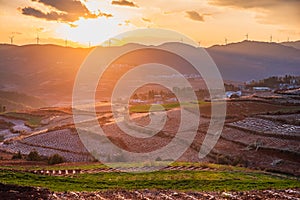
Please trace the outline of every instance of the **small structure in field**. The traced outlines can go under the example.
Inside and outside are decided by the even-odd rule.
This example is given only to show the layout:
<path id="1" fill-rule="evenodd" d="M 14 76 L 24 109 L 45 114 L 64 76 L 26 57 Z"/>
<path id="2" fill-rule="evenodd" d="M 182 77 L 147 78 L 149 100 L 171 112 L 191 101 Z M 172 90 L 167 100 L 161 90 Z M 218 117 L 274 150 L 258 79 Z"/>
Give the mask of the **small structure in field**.
<path id="1" fill-rule="evenodd" d="M 257 92 L 262 92 L 271 91 L 271 88 L 267 87 L 253 87 L 253 90 Z"/>

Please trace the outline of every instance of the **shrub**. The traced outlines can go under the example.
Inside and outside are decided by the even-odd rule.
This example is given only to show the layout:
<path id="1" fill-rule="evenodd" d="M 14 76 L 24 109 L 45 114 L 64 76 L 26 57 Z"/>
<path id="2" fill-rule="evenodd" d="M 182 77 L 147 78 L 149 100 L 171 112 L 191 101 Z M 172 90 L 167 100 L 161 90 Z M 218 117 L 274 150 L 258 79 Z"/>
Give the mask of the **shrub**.
<path id="1" fill-rule="evenodd" d="M 157 161 L 161 161 L 163 160 L 159 157 L 158 157 L 154 160 Z"/>
<path id="2" fill-rule="evenodd" d="M 58 154 L 55 154 L 51 156 L 48 158 L 48 164 L 52 165 L 55 164 L 63 163 L 65 161 L 64 157 L 63 157 Z"/>
<path id="3" fill-rule="evenodd" d="M 218 154 L 216 158 L 217 164 L 221 164 L 226 165 L 230 164 L 230 163 L 226 156 L 221 154 Z"/>
<path id="4" fill-rule="evenodd" d="M 12 159 L 22 159 L 22 155 L 20 151 L 18 151 L 18 153 L 13 155 Z"/>
<path id="5" fill-rule="evenodd" d="M 38 153 L 36 150 L 31 151 L 28 155 L 27 158 L 28 161 L 41 161 L 42 159 L 42 158 Z"/>

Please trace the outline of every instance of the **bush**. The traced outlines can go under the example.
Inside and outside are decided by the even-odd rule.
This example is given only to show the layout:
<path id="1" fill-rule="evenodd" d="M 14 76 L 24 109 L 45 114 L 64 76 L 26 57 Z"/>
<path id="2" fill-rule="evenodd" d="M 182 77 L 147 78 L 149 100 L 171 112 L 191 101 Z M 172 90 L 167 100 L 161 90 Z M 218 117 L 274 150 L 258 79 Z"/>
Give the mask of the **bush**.
<path id="1" fill-rule="evenodd" d="M 52 165 L 55 164 L 63 163 L 65 159 L 61 156 L 59 154 L 55 154 L 53 155 L 48 158 L 48 164 Z"/>
<path id="2" fill-rule="evenodd" d="M 217 164 L 228 165 L 230 164 L 230 162 L 226 156 L 221 154 L 218 154 L 216 158 L 216 160 Z"/>
<path id="3" fill-rule="evenodd" d="M 157 161 L 161 161 L 163 160 L 159 157 L 158 157 L 154 160 Z"/>
<path id="4" fill-rule="evenodd" d="M 40 156 L 36 150 L 31 151 L 28 155 L 27 158 L 28 161 L 39 161 L 43 160 L 41 156 Z"/>
<path id="5" fill-rule="evenodd" d="M 18 153 L 13 155 L 12 159 L 22 159 L 22 155 L 20 151 L 18 151 Z"/>

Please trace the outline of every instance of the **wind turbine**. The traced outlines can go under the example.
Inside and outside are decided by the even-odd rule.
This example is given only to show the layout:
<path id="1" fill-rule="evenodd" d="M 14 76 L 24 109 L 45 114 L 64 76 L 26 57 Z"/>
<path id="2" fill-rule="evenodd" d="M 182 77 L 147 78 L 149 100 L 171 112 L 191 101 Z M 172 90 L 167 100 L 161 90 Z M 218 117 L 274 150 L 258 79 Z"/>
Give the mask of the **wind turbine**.
<path id="1" fill-rule="evenodd" d="M 272 43 L 272 40 L 273 38 L 271 34 L 270 39 L 270 43 Z"/>
<path id="2" fill-rule="evenodd" d="M 44 30 L 44 28 L 40 27 L 41 28 L 36 28 L 36 40 L 37 46 L 40 42 L 39 32 L 40 32 Z"/>
<path id="3" fill-rule="evenodd" d="M 39 44 L 39 40 L 40 40 L 38 32 L 37 33 L 36 41 L 37 45 Z"/>
<path id="4" fill-rule="evenodd" d="M 248 33 L 244 36 L 246 36 L 246 41 L 248 41 L 248 37 L 249 37 Z"/>
<path id="5" fill-rule="evenodd" d="M 9 37 L 10 39 L 10 43 L 13 44 L 14 35 L 13 35 Z"/>
<path id="6" fill-rule="evenodd" d="M 228 41 L 226 37 L 225 39 L 225 44 L 226 46 Z"/>

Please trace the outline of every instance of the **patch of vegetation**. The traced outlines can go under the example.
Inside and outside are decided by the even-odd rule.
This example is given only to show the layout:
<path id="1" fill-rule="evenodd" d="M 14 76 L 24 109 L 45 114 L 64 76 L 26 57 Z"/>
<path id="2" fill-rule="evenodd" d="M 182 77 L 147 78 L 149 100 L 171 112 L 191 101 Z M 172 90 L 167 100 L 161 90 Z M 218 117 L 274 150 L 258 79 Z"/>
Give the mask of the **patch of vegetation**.
<path id="1" fill-rule="evenodd" d="M 194 108 L 199 106 L 203 106 L 210 105 L 210 102 L 198 101 L 196 102 L 186 102 L 180 103 L 176 102 L 174 103 L 158 104 L 156 105 L 146 104 L 132 105 L 129 109 L 130 112 L 133 113 L 147 113 L 151 108 L 151 111 L 157 111 L 170 110 L 176 108 L 182 107 L 187 108 Z"/>
<path id="2" fill-rule="evenodd" d="M 58 154 L 55 154 L 51 156 L 48 158 L 48 164 L 52 165 L 62 163 L 66 160 L 64 158 Z"/>
<path id="3" fill-rule="evenodd" d="M 4 114 L 5 116 L 14 118 L 19 119 L 25 120 L 25 125 L 31 128 L 35 128 L 39 126 L 40 126 L 41 120 L 42 120 L 42 116 L 34 115 L 27 113 L 10 112 Z"/>
<path id="4" fill-rule="evenodd" d="M 10 110 L 23 109 L 27 107 L 37 108 L 45 106 L 47 104 L 40 99 L 36 97 L 27 95 L 25 94 L 12 91 L 4 91 L 0 90 L 0 104 L 7 105 L 5 106 L 9 109 L 6 110 Z"/>
<path id="5" fill-rule="evenodd" d="M 296 84 L 300 83 L 300 77 L 298 76 L 284 75 L 286 76 L 274 76 L 263 79 L 258 81 L 254 81 L 254 80 L 250 82 L 250 83 L 246 85 L 246 88 L 257 87 L 267 87 L 274 88 L 279 87 L 280 84 L 290 84 L 293 82 L 296 86 Z"/>
<path id="6" fill-rule="evenodd" d="M 62 156 L 58 154 L 54 154 L 49 157 L 44 156 L 40 155 L 39 154 L 36 150 L 31 151 L 26 157 L 26 160 L 29 161 L 45 161 L 50 165 L 52 165 L 62 163 L 65 161 L 64 157 L 62 157 Z M 19 154 L 20 154 L 22 159 L 22 156 L 19 151 L 18 155 Z"/>
<path id="7" fill-rule="evenodd" d="M 53 165 L 44 166 L 42 165 L 21 165 L 15 166 L 17 165 L 9 166 L 0 166 L 0 171 L 1 169 L 14 170 L 65 170 L 63 169 L 69 170 L 76 169 L 89 170 L 103 168 L 107 168 L 109 167 L 105 165 L 100 163 L 89 163 L 83 164 L 75 163 L 74 165 L 70 164 L 71 165 L 59 165 L 61 164 Z"/>
<path id="8" fill-rule="evenodd" d="M 18 153 L 13 155 L 12 159 L 14 160 L 17 159 L 22 159 L 23 157 L 20 151 L 18 151 Z"/>
<path id="9" fill-rule="evenodd" d="M 153 111 L 158 111 L 169 110 L 175 108 L 180 107 L 180 104 L 178 103 L 172 103 L 168 104 L 154 105 L 147 104 L 135 105 L 134 105 L 129 108 L 129 111 L 133 113 L 142 113 L 149 112 L 150 108 L 152 112 Z M 162 105 L 164 108 L 164 109 L 161 107 Z"/>
<path id="10" fill-rule="evenodd" d="M 0 129 L 8 129 L 12 127 L 13 125 L 14 127 L 14 124 L 10 122 L 6 122 L 5 120 L 0 119 Z"/>
<path id="11" fill-rule="evenodd" d="M 31 128 L 35 128 L 39 126 L 41 121 L 41 118 L 39 117 L 33 117 L 29 119 L 27 119 L 29 120 L 25 122 L 25 125 Z"/>
<path id="12" fill-rule="evenodd" d="M 145 173 L 106 173 L 84 174 L 78 174 L 71 177 L 60 177 L 39 175 L 28 173 L 15 172 L 7 170 L 0 170 L 0 182 L 7 184 L 14 184 L 26 186 L 33 186 L 46 187 L 53 191 L 91 191 L 117 189 L 124 189 L 128 190 L 139 189 L 170 189 L 182 191 L 240 191 L 251 190 L 274 189 L 299 188 L 300 184 L 299 180 L 287 177 L 280 177 L 257 172 L 243 172 L 221 171 L 161 171 Z"/>
<path id="13" fill-rule="evenodd" d="M 36 150 L 35 150 L 32 151 L 27 155 L 26 160 L 31 161 L 42 161 L 46 159 L 42 156 L 40 155 L 39 154 Z"/>
<path id="14" fill-rule="evenodd" d="M 4 105 L 3 107 L 0 103 L 0 113 L 5 112 L 6 112 L 6 106 Z"/>

